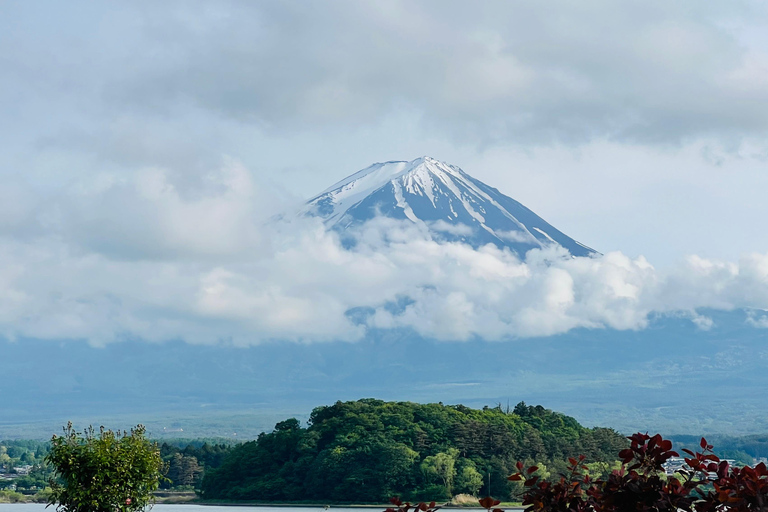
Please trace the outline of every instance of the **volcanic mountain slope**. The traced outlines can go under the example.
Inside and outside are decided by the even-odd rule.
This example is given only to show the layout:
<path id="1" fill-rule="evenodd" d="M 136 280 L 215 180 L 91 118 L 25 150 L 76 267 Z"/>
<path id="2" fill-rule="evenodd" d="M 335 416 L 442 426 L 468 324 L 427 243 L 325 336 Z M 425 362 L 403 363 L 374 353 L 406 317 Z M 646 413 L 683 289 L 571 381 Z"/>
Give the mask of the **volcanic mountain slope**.
<path id="1" fill-rule="evenodd" d="M 543 248 L 556 244 L 565 248 L 574 256 L 590 256 L 598 253 L 561 232 L 520 203 L 469 175 L 457 167 L 426 156 L 409 162 L 397 161 L 374 164 L 344 179 L 308 201 L 305 213 L 323 218 L 328 227 L 343 233 L 379 215 L 409 221 L 426 226 L 435 240 L 458 241 L 477 247 L 490 243 L 508 248 L 522 258 L 530 249 Z"/>

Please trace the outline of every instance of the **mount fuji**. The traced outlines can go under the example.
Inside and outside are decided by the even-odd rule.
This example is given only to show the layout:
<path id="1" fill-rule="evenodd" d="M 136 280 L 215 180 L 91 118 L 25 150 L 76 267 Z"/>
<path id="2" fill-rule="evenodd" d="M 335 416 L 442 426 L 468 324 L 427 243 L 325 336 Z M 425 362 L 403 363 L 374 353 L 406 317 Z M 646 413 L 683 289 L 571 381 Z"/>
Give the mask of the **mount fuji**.
<path id="1" fill-rule="evenodd" d="M 507 248 L 523 259 L 528 250 L 558 245 L 568 250 L 572 256 L 587 256 L 599 254 L 595 250 L 567 236 L 520 203 L 468 174 L 458 167 L 425 156 L 411 161 L 393 161 L 374 164 L 342 180 L 308 201 L 304 213 L 322 218 L 328 227 L 343 233 L 377 216 L 411 221 L 427 228 L 432 237 L 436 240 L 466 243 L 476 248 L 491 243 L 501 248 Z"/>

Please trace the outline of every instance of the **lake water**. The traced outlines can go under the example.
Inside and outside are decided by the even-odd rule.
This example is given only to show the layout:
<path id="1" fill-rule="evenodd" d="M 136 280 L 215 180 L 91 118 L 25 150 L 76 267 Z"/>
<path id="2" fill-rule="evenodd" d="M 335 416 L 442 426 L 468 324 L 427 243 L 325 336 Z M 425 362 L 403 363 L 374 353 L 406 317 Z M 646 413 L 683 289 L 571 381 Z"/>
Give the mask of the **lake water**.
<path id="1" fill-rule="evenodd" d="M 324 507 L 303 507 L 237 506 L 214 506 L 182 504 L 157 504 L 152 508 L 152 512 L 269 512 L 324 512 Z M 0 512 L 55 512 L 55 508 L 49 507 L 46 511 L 45 504 L 0 504 Z M 383 511 L 386 507 L 379 508 L 338 508 L 337 510 L 345 512 L 366 512 Z M 332 506 L 330 511 L 334 510 Z"/>

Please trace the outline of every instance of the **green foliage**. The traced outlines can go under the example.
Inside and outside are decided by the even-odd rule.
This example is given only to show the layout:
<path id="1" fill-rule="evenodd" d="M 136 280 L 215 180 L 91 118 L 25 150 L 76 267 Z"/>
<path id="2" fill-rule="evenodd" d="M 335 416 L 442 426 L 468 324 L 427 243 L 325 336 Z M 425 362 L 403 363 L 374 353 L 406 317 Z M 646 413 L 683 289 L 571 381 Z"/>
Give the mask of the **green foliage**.
<path id="1" fill-rule="evenodd" d="M 460 451 L 454 448 L 450 448 L 445 452 L 440 452 L 434 455 L 424 458 L 420 466 L 425 475 L 438 477 L 441 481 L 448 495 L 451 496 L 453 483 L 456 473 L 455 467 L 457 458 Z"/>
<path id="2" fill-rule="evenodd" d="M 129 432 L 115 432 L 102 428 L 97 432 L 91 427 L 80 433 L 74 430 L 70 422 L 61 436 L 52 436 L 50 452 L 45 460 L 55 469 L 56 478 L 51 480 L 51 493 L 47 503 L 56 505 L 57 511 L 72 512 L 132 512 L 145 509 L 153 501 L 153 493 L 157 488 L 162 475 L 163 465 L 158 448 L 145 438 L 145 429 L 141 424 Z"/>
<path id="3" fill-rule="evenodd" d="M 295 418 L 278 423 L 273 432 L 261 434 L 257 440 L 233 448 L 218 469 L 207 470 L 201 486 L 203 499 L 270 501 L 310 501 L 360 503 L 380 502 L 396 495 L 412 500 L 441 500 L 449 498 L 455 492 L 492 494 L 508 499 L 523 488 L 505 478 L 513 471 L 517 460 L 544 462 L 554 470 L 567 465 L 566 454 L 579 450 L 589 455 L 591 460 L 613 462 L 617 451 L 626 447 L 626 439 L 610 429 L 586 429 L 570 417 L 536 406 L 517 405 L 516 412 L 507 412 L 500 407 L 477 410 L 460 405 L 422 404 L 365 399 L 315 408 L 305 429 Z"/>
<path id="4" fill-rule="evenodd" d="M 14 468 L 28 465 L 37 466 L 43 466 L 45 455 L 48 450 L 49 443 L 35 440 L 0 440 L 0 472 L 12 472 Z"/>
<path id="5" fill-rule="evenodd" d="M 26 501 L 24 495 L 20 493 L 13 491 L 8 491 L 4 490 L 0 492 L 0 503 L 17 503 Z"/>
<path id="6" fill-rule="evenodd" d="M 483 484 L 483 476 L 477 471 L 475 463 L 472 460 L 461 458 L 457 465 L 457 471 L 455 484 L 456 492 L 476 496 Z"/>
<path id="7" fill-rule="evenodd" d="M 226 455 L 237 443 L 228 439 L 214 438 L 182 439 L 165 439 L 159 447 L 162 459 L 168 470 L 165 479 L 161 480 L 161 489 L 175 488 L 191 489 L 198 488 L 206 470 L 220 466 Z M 0 480 L 0 490 L 15 484 L 18 490 L 29 491 L 41 490 L 45 488 L 53 474 L 51 467 L 44 461 L 50 447 L 50 441 L 24 440 L 0 440 L 0 473 L 9 473 L 15 479 L 11 480 Z M 15 476 L 15 468 L 23 468 L 27 466 L 32 466 L 30 473 L 22 476 Z"/>
<path id="8" fill-rule="evenodd" d="M 221 466 L 226 455 L 230 452 L 235 444 L 230 442 L 224 443 L 213 440 L 187 440 L 165 441 L 160 446 L 160 453 L 164 463 L 168 469 L 165 480 L 161 482 L 161 488 L 199 488 L 200 483 L 204 477 L 206 471 Z"/>
<path id="9" fill-rule="evenodd" d="M 184 455 L 180 453 L 176 453 L 171 458 L 168 465 L 167 478 L 172 481 L 174 486 L 178 486 L 197 487 L 203 475 L 203 468 L 199 465 L 196 457 Z"/>

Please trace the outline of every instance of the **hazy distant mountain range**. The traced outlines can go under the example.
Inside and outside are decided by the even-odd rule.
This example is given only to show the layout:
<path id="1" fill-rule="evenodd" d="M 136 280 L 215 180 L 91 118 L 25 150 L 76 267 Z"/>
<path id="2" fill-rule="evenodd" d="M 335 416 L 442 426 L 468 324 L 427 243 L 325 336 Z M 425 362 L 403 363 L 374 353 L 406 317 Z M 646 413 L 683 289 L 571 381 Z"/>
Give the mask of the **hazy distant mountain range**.
<path id="1" fill-rule="evenodd" d="M 732 433 L 737 434 L 768 432 L 768 375 L 763 366 L 768 333 L 745 326 L 743 312 L 720 313 L 709 311 L 719 326 L 707 331 L 694 330 L 687 319 L 658 317 L 644 331 L 623 331 L 578 329 L 559 336 L 501 343 L 481 341 L 446 343 L 421 338 L 408 331 L 373 331 L 365 341 L 311 344 L 275 343 L 245 348 L 226 346 L 198 346 L 177 342 L 162 343 L 124 342 L 97 349 L 76 341 L 62 343 L 28 340 L 0 343 L 3 370 L 2 399 L 0 403 L 0 437 L 24 437 L 28 431 L 46 438 L 69 419 L 118 426 L 147 422 L 156 436 L 163 428 L 184 429 L 183 436 L 212 435 L 250 437 L 290 415 L 305 419 L 313 406 L 364 397 L 425 402 L 463 403 L 474 407 L 520 402 L 545 405 L 573 416 L 586 425 L 610 426 L 624 431 L 657 430 L 670 434 Z M 30 431 L 26 424 L 39 425 Z"/>
<path id="2" fill-rule="evenodd" d="M 477 247 L 490 243 L 507 248 L 522 258 L 528 250 L 557 244 L 565 248 L 574 256 L 589 256 L 597 252 L 559 231 L 522 204 L 469 175 L 458 167 L 425 156 L 411 161 L 396 161 L 374 164 L 338 182 L 308 202 L 306 213 L 322 217 L 330 228 L 343 232 L 379 216 L 410 221 L 426 227 L 436 240 L 459 241 Z"/>

